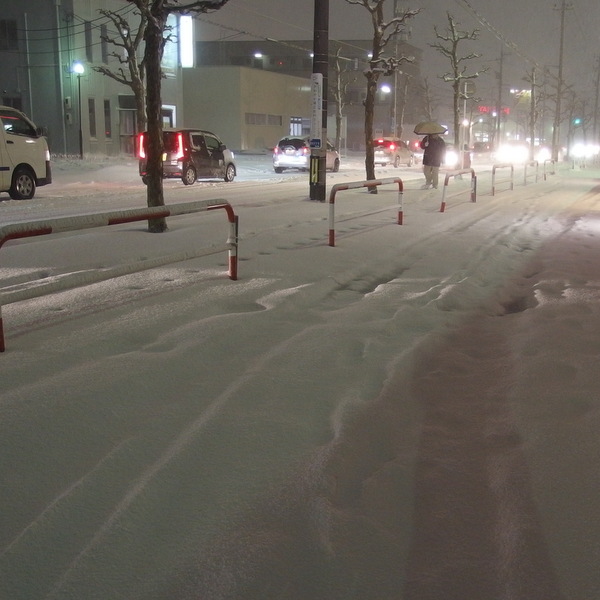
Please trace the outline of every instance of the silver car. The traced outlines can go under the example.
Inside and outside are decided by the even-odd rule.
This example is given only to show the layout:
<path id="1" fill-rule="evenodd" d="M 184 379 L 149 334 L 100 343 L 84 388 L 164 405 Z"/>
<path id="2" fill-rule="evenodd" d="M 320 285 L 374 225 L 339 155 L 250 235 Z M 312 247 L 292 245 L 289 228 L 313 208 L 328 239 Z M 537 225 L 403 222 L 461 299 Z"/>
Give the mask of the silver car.
<path id="1" fill-rule="evenodd" d="M 308 171 L 311 152 L 308 136 L 288 136 L 281 139 L 275 147 L 273 151 L 273 165 L 275 173 L 281 173 L 286 169 L 296 169 Z M 339 154 L 333 145 L 327 140 L 326 161 L 326 169 L 336 172 L 339 171 L 340 163 L 340 158 Z"/>
<path id="2" fill-rule="evenodd" d="M 412 151 L 404 141 L 394 138 L 385 137 L 379 138 L 373 140 L 374 152 L 374 164 L 383 166 L 392 165 L 396 168 L 403 164 L 409 167 L 413 165 L 414 159 Z"/>

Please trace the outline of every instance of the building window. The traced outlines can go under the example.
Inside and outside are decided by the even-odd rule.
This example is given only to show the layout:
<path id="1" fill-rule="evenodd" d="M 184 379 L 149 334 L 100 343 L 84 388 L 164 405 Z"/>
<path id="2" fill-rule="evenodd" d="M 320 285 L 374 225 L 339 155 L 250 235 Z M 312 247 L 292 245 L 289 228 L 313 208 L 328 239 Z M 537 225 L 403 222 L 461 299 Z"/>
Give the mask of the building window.
<path id="1" fill-rule="evenodd" d="M 270 126 L 276 126 L 280 127 L 283 123 L 283 117 L 280 115 L 267 115 L 267 124 Z"/>
<path id="2" fill-rule="evenodd" d="M 230 64 L 234 66 L 250 66 L 251 62 L 251 61 L 250 57 L 242 56 L 243 57 L 237 56 L 232 56 L 230 59 Z M 208 63 L 203 63 L 206 64 L 210 64 Z"/>
<path id="3" fill-rule="evenodd" d="M 302 117 L 290 117 L 290 129 L 289 134 L 292 136 L 301 136 L 303 132 L 302 127 Z"/>
<path id="4" fill-rule="evenodd" d="M 245 123 L 248 125 L 267 125 L 267 115 L 258 113 L 245 113 Z"/>
<path id="5" fill-rule="evenodd" d="M 89 62 L 93 62 L 93 54 L 92 45 L 93 47 L 92 38 L 92 26 L 91 22 L 86 21 L 84 24 L 85 46 L 86 50 L 86 57 Z"/>
<path id="6" fill-rule="evenodd" d="M 106 24 L 101 24 L 101 34 L 100 32 L 101 39 L 101 48 L 102 62 L 107 65 L 108 62 L 108 45 L 107 38 L 108 32 Z"/>
<path id="7" fill-rule="evenodd" d="M 0 22 L 0 50 L 14 50 L 18 49 L 17 24 L 16 20 L 6 20 L 2 19 Z"/>
<path id="8" fill-rule="evenodd" d="M 88 98 L 88 109 L 89 129 L 89 133 L 91 138 L 96 138 L 97 136 L 96 120 L 95 109 L 95 98 Z"/>
<path id="9" fill-rule="evenodd" d="M 110 100 L 106 99 L 104 101 L 104 125 L 105 137 L 109 139 L 112 138 L 111 110 Z"/>
<path id="10" fill-rule="evenodd" d="M 21 111 L 23 110 L 22 99 L 19 97 L 14 97 L 2 96 L 2 103 L 4 106 L 8 106 L 16 109 Z"/>

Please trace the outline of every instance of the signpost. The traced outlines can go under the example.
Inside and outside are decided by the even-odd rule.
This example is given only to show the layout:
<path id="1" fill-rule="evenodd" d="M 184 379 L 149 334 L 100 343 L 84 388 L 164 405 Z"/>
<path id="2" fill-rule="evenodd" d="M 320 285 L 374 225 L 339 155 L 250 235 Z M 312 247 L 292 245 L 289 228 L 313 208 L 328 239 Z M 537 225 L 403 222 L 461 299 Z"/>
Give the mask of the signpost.
<path id="1" fill-rule="evenodd" d="M 310 199 L 325 202 L 326 198 L 326 151 L 327 129 L 327 95 L 329 0 L 314 0 L 314 45 L 313 72 L 311 78 L 312 106 L 310 144 L 311 152 L 309 173 Z"/>

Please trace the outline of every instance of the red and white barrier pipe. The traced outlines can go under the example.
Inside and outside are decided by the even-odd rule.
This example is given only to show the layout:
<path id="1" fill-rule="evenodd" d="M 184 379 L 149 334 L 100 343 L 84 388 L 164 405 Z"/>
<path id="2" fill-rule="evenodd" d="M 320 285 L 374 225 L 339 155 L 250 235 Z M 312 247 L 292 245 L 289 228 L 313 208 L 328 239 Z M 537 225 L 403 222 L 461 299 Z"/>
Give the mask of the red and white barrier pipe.
<path id="1" fill-rule="evenodd" d="M 161 217 L 173 216 L 211 210 L 222 209 L 226 211 L 229 223 L 229 237 L 223 245 L 206 247 L 200 251 L 182 252 L 99 270 L 66 274 L 42 285 L 20 286 L 0 290 L 0 352 L 5 352 L 5 344 L 1 308 L 2 304 L 7 304 L 77 287 L 172 263 L 212 254 L 227 250 L 229 254 L 229 278 L 237 281 L 238 257 L 238 236 L 239 220 L 230 204 L 224 200 L 206 200 L 161 207 L 153 207 L 49 219 L 41 221 L 18 222 L 0 226 L 0 249 L 7 241 L 89 228 L 121 224 Z"/>
<path id="2" fill-rule="evenodd" d="M 403 181 L 399 178 L 385 178 L 387 179 L 360 181 L 334 185 L 331 189 L 329 199 L 329 233 L 328 246 L 335 246 L 335 197 L 339 191 L 362 188 L 366 187 L 369 188 L 387 184 L 398 183 L 398 201 L 399 207 L 397 221 L 399 225 L 403 225 Z"/>
<path id="3" fill-rule="evenodd" d="M 472 202 L 476 202 L 477 194 L 477 178 L 474 169 L 470 168 L 466 169 L 462 169 L 457 171 L 450 172 L 446 174 L 442 191 L 442 198 L 440 208 L 440 212 L 445 212 L 446 204 L 445 198 L 446 196 L 446 190 L 448 186 L 450 178 L 466 174 L 471 174 L 470 198 Z"/>

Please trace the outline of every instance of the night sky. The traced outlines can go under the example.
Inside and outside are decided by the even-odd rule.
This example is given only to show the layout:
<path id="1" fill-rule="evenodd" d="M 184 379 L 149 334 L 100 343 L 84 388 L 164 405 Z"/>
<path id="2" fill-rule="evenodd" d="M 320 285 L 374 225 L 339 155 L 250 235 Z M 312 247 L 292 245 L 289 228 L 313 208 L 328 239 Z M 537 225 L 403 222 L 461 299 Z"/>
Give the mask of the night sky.
<path id="1" fill-rule="evenodd" d="M 545 0 L 447 0 L 414 0 L 405 5 L 413 9 L 421 8 L 422 12 L 412 20 L 410 42 L 424 51 L 422 72 L 437 89 L 444 90 L 449 86 L 439 79 L 449 68 L 448 61 L 428 45 L 436 42 L 434 26 L 441 32 L 446 31 L 448 11 L 465 31 L 481 30 L 478 41 L 464 41 L 460 47 L 467 54 L 473 52 L 480 54 L 480 58 L 465 62 L 468 73 L 487 67 L 488 71 L 479 78 L 477 92 L 484 102 L 495 100 L 501 51 L 503 55 L 503 79 L 505 87 L 524 88 L 529 86 L 523 79 L 537 63 L 538 68 L 547 67 L 556 75 L 560 56 L 561 1 L 551 2 Z M 257 50 L 261 37 L 285 40 L 312 39 L 314 0 L 231 0 L 221 11 L 200 17 L 204 21 L 197 24 L 202 39 L 257 40 Z M 600 50 L 600 3 L 596 0 L 572 0 L 566 3 L 564 32 L 563 77 L 566 86 L 572 86 L 578 96 L 588 99 L 591 106 L 595 95 L 595 71 Z M 330 0 L 330 39 L 369 39 L 373 36 L 370 15 L 362 6 L 351 5 L 345 0 Z M 386 0 L 386 10 L 391 14 L 394 0 Z M 221 24 L 219 28 L 208 23 Z"/>

